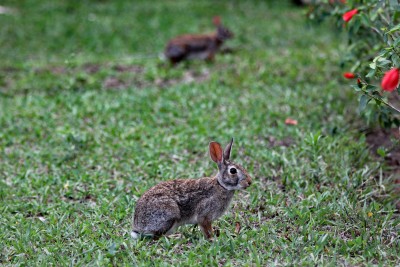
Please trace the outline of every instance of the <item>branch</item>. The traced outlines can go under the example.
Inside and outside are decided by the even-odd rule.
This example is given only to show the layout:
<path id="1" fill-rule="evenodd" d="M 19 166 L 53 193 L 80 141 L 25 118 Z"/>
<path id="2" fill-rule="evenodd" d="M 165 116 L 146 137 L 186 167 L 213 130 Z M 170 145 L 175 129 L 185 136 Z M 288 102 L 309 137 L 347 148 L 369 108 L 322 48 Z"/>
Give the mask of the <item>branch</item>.
<path id="1" fill-rule="evenodd" d="M 378 98 L 373 95 L 369 94 L 367 91 L 363 90 L 362 91 L 363 93 L 373 99 L 379 102 L 384 104 L 393 110 L 400 114 L 400 110 L 395 107 L 394 106 L 387 102 L 382 99 Z"/>

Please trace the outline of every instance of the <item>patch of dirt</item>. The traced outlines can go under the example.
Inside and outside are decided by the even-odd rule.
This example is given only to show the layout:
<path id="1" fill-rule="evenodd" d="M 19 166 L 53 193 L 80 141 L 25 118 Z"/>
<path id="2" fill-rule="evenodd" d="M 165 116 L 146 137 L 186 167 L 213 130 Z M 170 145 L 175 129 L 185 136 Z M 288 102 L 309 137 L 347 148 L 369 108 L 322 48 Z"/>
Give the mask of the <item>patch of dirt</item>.
<path id="1" fill-rule="evenodd" d="M 270 147 L 289 147 L 293 145 L 295 145 L 295 140 L 290 137 L 286 137 L 281 140 L 277 140 L 275 137 L 271 136 L 267 137 L 269 144 Z"/>
<path id="2" fill-rule="evenodd" d="M 154 80 L 146 78 L 144 67 L 139 65 L 127 64 L 97 63 L 86 63 L 78 66 L 56 65 L 49 65 L 33 69 L 25 69 L 15 68 L 11 66 L 1 68 L 0 71 L 6 74 L 6 79 L 2 79 L 1 86 L 7 90 L 13 87 L 14 82 L 18 79 L 21 73 L 33 71 L 35 74 L 54 75 L 53 79 L 66 78 L 64 77 L 56 77 L 68 75 L 73 78 L 80 88 L 85 87 L 86 80 L 92 81 L 92 83 L 99 82 L 101 88 L 108 90 L 122 90 L 133 87 L 140 89 L 150 87 L 167 88 L 179 84 L 202 83 L 210 78 L 210 71 L 207 69 L 200 71 L 196 71 L 188 69 L 183 72 L 179 77 L 159 77 Z M 26 93 L 25 91 L 19 90 L 12 90 L 13 94 L 18 93 Z M 0 94 L 8 95 L 7 91 L 0 91 Z M 79 77 L 84 74 L 83 78 Z"/>
<path id="3" fill-rule="evenodd" d="M 119 90 L 128 88 L 132 86 L 139 88 L 154 86 L 161 88 L 166 88 L 178 84 L 200 83 L 209 79 L 210 75 L 209 70 L 204 70 L 200 72 L 191 70 L 188 70 L 183 73 L 181 77 L 177 78 L 158 78 L 153 81 L 146 80 L 144 76 L 144 67 L 137 65 L 130 65 L 103 63 L 105 64 L 93 63 L 86 63 L 77 67 L 57 66 L 48 66 L 35 69 L 34 72 L 38 74 L 45 73 L 50 73 L 54 75 L 63 75 L 67 74 L 72 75 L 83 72 L 88 75 L 95 75 L 104 70 L 111 70 L 115 73 L 102 79 L 102 87 L 106 89 L 117 89 Z M 10 67 L 8 67 L 1 70 L 7 73 L 15 73 L 23 70 Z"/>
<path id="4" fill-rule="evenodd" d="M 200 73 L 195 72 L 190 70 L 189 70 L 184 73 L 182 77 L 174 79 L 165 79 L 159 78 L 155 80 L 155 85 L 159 87 L 163 88 L 171 86 L 178 84 L 189 84 L 194 82 L 199 83 L 203 82 L 209 79 L 211 73 L 207 70 L 203 71 Z"/>
<path id="5" fill-rule="evenodd" d="M 382 129 L 376 129 L 366 134 L 366 142 L 370 145 L 372 150 L 374 154 L 378 156 L 377 149 L 381 147 L 386 149 L 388 152 L 385 158 L 386 161 L 389 166 L 393 166 L 399 168 L 400 168 L 400 143 L 395 143 L 400 141 L 400 129 L 394 128 L 388 130 Z"/>
<path id="6" fill-rule="evenodd" d="M 395 94 L 390 94 L 388 100 L 391 105 L 398 109 L 400 109 L 400 95 L 393 93 Z"/>
<path id="7" fill-rule="evenodd" d="M 4 79 L 2 82 L 0 79 L 0 87 L 3 87 L 4 89 L 8 89 L 12 87 L 13 85 L 13 81 L 9 78 Z M 3 92 L 4 93 L 1 89 L 0 92 L 0 96 Z"/>
<path id="8" fill-rule="evenodd" d="M 122 89 L 126 87 L 128 85 L 124 81 L 116 77 L 109 76 L 111 77 L 107 77 L 103 82 L 103 87 L 109 89 Z"/>
<path id="9" fill-rule="evenodd" d="M 20 71 L 21 70 L 15 67 L 9 66 L 5 66 L 7 67 L 2 67 L 0 70 L 0 72 L 7 73 L 12 73 Z"/>
<path id="10" fill-rule="evenodd" d="M 114 65 L 109 67 L 116 72 L 115 76 L 109 76 L 105 78 L 102 84 L 104 88 L 109 89 L 119 89 L 117 90 L 125 89 L 131 86 L 136 86 L 134 87 L 142 88 L 150 84 L 144 81 L 143 77 L 144 68 L 140 66 L 134 65 L 124 65 L 118 64 L 120 65 Z M 134 74 L 130 78 L 118 77 L 117 78 L 118 74 L 123 74 L 125 73 Z"/>
<path id="11" fill-rule="evenodd" d="M 49 67 L 45 67 L 34 69 L 34 72 L 35 74 L 50 73 L 55 75 L 59 75 L 64 74 L 68 72 L 68 69 L 66 67 L 60 66 L 47 66 Z"/>
<path id="12" fill-rule="evenodd" d="M 62 200 L 66 202 L 81 203 L 85 203 L 89 205 L 90 207 L 94 207 L 97 205 L 96 201 L 97 199 L 93 196 L 89 194 L 81 198 L 76 198 L 72 196 L 69 195 L 65 195 L 61 197 Z"/>
<path id="13" fill-rule="evenodd" d="M 384 148 L 386 152 L 385 161 L 390 168 L 390 174 L 394 175 L 395 193 L 400 195 L 400 128 L 393 128 L 388 130 L 386 129 L 375 129 L 371 131 L 366 134 L 366 140 L 375 156 L 380 157 L 377 152 L 379 148 Z M 400 212 L 400 198 L 395 205 Z"/>
<path id="14" fill-rule="evenodd" d="M 99 72 L 102 66 L 99 64 L 89 63 L 84 64 L 81 68 L 87 73 L 90 74 L 95 74 Z"/>
<path id="15" fill-rule="evenodd" d="M 141 73 L 143 72 L 143 68 L 141 66 L 131 65 L 115 65 L 113 68 L 115 71 L 120 72 Z"/>
<path id="16" fill-rule="evenodd" d="M 47 213 L 37 212 L 38 213 L 33 213 L 29 211 L 25 216 L 27 218 L 42 217 L 47 216 L 45 215 L 49 215 Z"/>
<path id="17" fill-rule="evenodd" d="M 143 67 L 136 65 L 126 65 L 118 64 L 116 65 L 107 63 L 103 64 L 97 63 L 86 63 L 79 66 L 74 67 L 58 66 L 48 66 L 40 68 L 34 69 L 35 73 L 44 73 L 49 72 L 56 75 L 61 74 L 69 73 L 73 73 L 82 71 L 88 74 L 92 75 L 96 74 L 102 70 L 113 70 L 119 73 L 143 73 Z M 1 69 L 8 72 L 16 72 L 20 70 L 15 68 L 9 67 Z"/>
<path id="18" fill-rule="evenodd" d="M 51 68 L 50 71 L 52 73 L 57 75 L 58 73 L 58 75 L 67 73 L 67 69 L 63 67 L 59 66 L 55 66 Z"/>

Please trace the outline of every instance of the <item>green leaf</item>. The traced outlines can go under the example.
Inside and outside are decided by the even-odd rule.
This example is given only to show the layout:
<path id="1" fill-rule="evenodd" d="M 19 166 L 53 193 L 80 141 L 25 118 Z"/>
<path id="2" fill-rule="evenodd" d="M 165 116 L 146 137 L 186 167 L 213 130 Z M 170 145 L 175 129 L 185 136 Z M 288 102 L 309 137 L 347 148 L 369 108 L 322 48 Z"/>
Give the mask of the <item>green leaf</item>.
<path id="1" fill-rule="evenodd" d="M 376 69 L 373 69 L 369 71 L 369 73 L 365 76 L 368 77 L 373 77 L 375 75 L 376 71 Z"/>
<path id="2" fill-rule="evenodd" d="M 371 25 L 370 21 L 368 17 L 365 13 L 361 13 L 363 14 L 360 14 L 360 16 L 362 24 L 368 27 Z"/>
<path id="3" fill-rule="evenodd" d="M 393 62 L 393 65 L 398 66 L 400 66 L 400 57 L 398 55 L 394 54 L 393 54 L 391 58 Z M 399 39 L 400 41 L 400 38 Z"/>
<path id="4" fill-rule="evenodd" d="M 400 37 L 399 37 L 395 39 L 393 45 L 395 47 L 397 47 L 400 43 Z"/>
<path id="5" fill-rule="evenodd" d="M 400 30 L 400 24 L 397 25 L 392 28 L 387 32 L 386 31 L 387 34 L 390 33 Z"/>
<path id="6" fill-rule="evenodd" d="M 382 157 L 385 157 L 386 156 L 386 152 L 384 148 L 380 147 L 379 147 L 376 152 L 378 152 L 376 153 Z"/>
<path id="7" fill-rule="evenodd" d="M 365 90 L 370 91 L 375 91 L 377 87 L 377 86 L 369 84 L 365 87 Z"/>
<path id="8" fill-rule="evenodd" d="M 373 10 L 370 14 L 370 17 L 371 21 L 375 21 L 378 15 L 378 14 L 377 10 Z"/>
<path id="9" fill-rule="evenodd" d="M 376 63 L 374 62 L 372 63 L 370 63 L 369 66 L 370 68 L 375 70 L 376 68 Z"/>
<path id="10" fill-rule="evenodd" d="M 385 59 L 381 59 L 377 65 L 381 67 L 385 66 L 392 63 L 390 60 Z"/>
<path id="11" fill-rule="evenodd" d="M 399 10 L 400 7 L 399 4 L 398 0 L 390 0 L 390 7 L 395 10 Z"/>
<path id="12" fill-rule="evenodd" d="M 360 97 L 359 106 L 359 112 L 361 113 L 363 111 L 370 100 L 370 99 L 367 95 L 363 95 Z"/>

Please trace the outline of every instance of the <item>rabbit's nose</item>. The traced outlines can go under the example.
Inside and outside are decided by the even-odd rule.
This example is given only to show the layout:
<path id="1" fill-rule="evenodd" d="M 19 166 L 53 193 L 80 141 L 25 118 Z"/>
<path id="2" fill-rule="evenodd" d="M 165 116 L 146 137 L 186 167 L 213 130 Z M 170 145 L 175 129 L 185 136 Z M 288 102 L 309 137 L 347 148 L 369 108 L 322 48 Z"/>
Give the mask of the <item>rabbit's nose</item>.
<path id="1" fill-rule="evenodd" d="M 246 180 L 247 184 L 250 186 L 252 181 L 249 175 L 248 177 L 247 175 Z"/>

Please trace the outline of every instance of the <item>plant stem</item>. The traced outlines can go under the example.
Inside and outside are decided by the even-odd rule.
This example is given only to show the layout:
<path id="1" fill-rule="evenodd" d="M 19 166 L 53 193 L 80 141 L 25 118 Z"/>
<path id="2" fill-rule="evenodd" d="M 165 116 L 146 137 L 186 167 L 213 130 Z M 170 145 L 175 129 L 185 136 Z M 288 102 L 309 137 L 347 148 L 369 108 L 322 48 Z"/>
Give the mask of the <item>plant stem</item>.
<path id="1" fill-rule="evenodd" d="M 373 95 L 370 94 L 366 91 L 362 90 L 363 93 L 369 97 L 384 104 L 393 110 L 400 114 L 400 110 L 395 107 L 389 103 L 385 101 L 382 99 L 378 98 Z"/>

